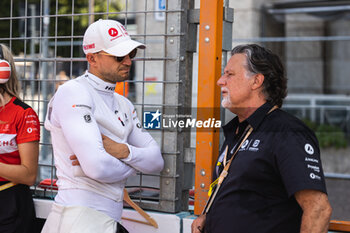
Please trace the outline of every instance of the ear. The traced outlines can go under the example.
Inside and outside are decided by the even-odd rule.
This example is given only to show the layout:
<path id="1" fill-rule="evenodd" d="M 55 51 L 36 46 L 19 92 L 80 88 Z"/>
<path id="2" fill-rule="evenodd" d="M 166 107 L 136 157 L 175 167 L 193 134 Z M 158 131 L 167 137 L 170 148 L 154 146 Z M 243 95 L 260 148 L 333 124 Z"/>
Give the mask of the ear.
<path id="1" fill-rule="evenodd" d="M 96 63 L 96 59 L 94 54 L 90 53 L 89 52 L 86 56 L 86 58 L 90 66 L 94 66 Z"/>
<path id="2" fill-rule="evenodd" d="M 258 74 L 256 74 L 254 78 L 254 81 L 252 87 L 253 90 L 260 89 L 258 88 L 262 87 L 264 80 L 264 75 L 260 73 Z"/>

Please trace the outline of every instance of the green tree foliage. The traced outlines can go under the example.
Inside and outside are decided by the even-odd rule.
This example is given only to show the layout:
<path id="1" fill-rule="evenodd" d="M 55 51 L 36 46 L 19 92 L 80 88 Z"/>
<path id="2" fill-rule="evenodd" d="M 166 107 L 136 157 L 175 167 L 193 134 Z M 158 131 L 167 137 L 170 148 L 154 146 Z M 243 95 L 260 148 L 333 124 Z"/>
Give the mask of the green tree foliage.
<path id="1" fill-rule="evenodd" d="M 11 5 L 11 0 L 2 0 L 0 3 L 0 42 L 10 45 L 11 44 L 12 49 L 15 54 L 23 53 L 25 48 L 27 49 L 26 53 L 29 53 L 30 43 L 30 39 L 27 40 L 19 39 L 25 37 L 32 37 L 30 27 L 31 19 L 23 16 L 31 16 L 30 6 L 34 4 L 36 10 L 35 15 L 39 16 L 44 14 L 44 0 L 28 0 L 24 1 L 20 0 L 13 0 Z M 49 0 L 50 7 L 49 8 L 50 21 L 49 28 L 49 36 L 52 37 L 62 36 L 66 37 L 75 36 L 77 41 L 82 41 L 81 37 L 89 23 L 89 0 L 75 0 L 73 6 L 71 0 Z M 112 0 L 108 1 L 104 0 L 94 0 L 94 11 L 97 15 L 93 16 L 95 21 L 101 18 L 111 18 L 116 19 L 125 17 L 124 16 L 110 12 L 121 12 L 125 7 L 125 1 L 119 0 Z M 36 26 L 37 37 L 43 36 L 43 18 L 36 18 L 35 28 Z M 70 48 L 63 48 L 60 55 L 64 56 L 64 54 L 70 57 Z M 70 41 L 70 37 L 66 39 L 57 39 L 60 41 Z M 40 52 L 37 44 L 36 49 L 36 53 Z M 11 16 L 13 20 L 9 20 Z M 27 6 L 25 5 L 27 1 Z"/>
<path id="2" fill-rule="evenodd" d="M 327 124 L 318 124 L 309 120 L 305 119 L 304 122 L 308 127 L 314 131 L 319 142 L 321 148 L 328 148 L 332 147 L 338 149 L 342 148 L 346 148 L 348 143 L 345 134 L 340 127 L 335 126 Z"/>
<path id="3" fill-rule="evenodd" d="M 94 0 L 94 13 L 99 15 L 94 15 L 94 21 L 95 21 L 101 18 L 103 19 L 110 18 L 115 18 L 113 19 L 119 18 L 119 14 L 98 14 L 99 13 L 103 13 L 120 12 L 124 7 L 124 3 L 119 0 L 113 0 L 109 1 L 103 0 Z M 73 7 L 71 0 L 59 0 L 58 15 L 73 14 L 85 14 L 89 13 L 89 0 L 81 1 L 75 1 L 74 5 Z M 80 16 L 74 16 L 74 25 L 78 25 L 77 26 L 78 31 L 84 31 L 89 23 L 89 15 L 84 15 Z M 72 16 L 66 17 L 67 21 L 62 25 L 67 25 L 71 24 Z M 57 14 L 52 11 L 56 11 L 56 7 L 52 6 L 51 14 Z M 71 33 L 71 31 L 68 32 Z"/>

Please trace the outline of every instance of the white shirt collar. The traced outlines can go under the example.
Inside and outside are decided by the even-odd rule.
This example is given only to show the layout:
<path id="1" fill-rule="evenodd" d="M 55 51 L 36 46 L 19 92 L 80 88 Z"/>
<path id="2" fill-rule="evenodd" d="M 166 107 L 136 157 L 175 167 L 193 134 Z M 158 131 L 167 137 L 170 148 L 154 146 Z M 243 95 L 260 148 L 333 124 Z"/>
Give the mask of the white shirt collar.
<path id="1" fill-rule="evenodd" d="M 85 73 L 85 77 L 86 77 L 88 81 L 96 90 L 105 92 L 113 94 L 115 89 L 116 84 L 112 84 L 104 81 L 100 78 L 94 75 L 87 71 Z"/>

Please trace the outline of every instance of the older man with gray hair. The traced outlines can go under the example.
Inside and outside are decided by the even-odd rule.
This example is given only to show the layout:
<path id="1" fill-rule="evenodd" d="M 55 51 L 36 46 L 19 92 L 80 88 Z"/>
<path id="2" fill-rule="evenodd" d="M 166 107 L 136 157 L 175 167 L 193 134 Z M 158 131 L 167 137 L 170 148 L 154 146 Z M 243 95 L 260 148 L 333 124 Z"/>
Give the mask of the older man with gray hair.
<path id="1" fill-rule="evenodd" d="M 192 232 L 221 233 L 315 233 L 327 232 L 330 216 L 332 210 L 326 192 L 325 181 L 320 158 L 320 152 L 316 136 L 302 121 L 280 109 L 287 92 L 287 82 L 282 64 L 279 58 L 269 50 L 254 44 L 236 46 L 232 51 L 232 55 L 221 77 L 216 83 L 221 87 L 222 99 L 222 106 L 237 115 L 233 120 L 223 127 L 225 138 L 214 172 L 214 178 L 212 194 L 204 211 L 192 224 Z"/>

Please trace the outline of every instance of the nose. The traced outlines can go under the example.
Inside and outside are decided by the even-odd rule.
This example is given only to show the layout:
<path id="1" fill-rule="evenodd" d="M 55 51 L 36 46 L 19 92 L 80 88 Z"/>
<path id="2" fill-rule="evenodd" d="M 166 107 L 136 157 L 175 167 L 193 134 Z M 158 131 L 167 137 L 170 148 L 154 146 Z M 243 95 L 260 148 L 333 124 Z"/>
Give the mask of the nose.
<path id="1" fill-rule="evenodd" d="M 224 76 L 226 75 L 224 73 L 217 81 L 217 85 L 220 86 L 220 87 L 225 85 L 226 84 Z"/>
<path id="2" fill-rule="evenodd" d="M 132 61 L 129 55 L 126 55 L 122 62 L 124 65 L 129 65 L 129 67 L 132 63 Z"/>

